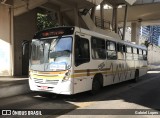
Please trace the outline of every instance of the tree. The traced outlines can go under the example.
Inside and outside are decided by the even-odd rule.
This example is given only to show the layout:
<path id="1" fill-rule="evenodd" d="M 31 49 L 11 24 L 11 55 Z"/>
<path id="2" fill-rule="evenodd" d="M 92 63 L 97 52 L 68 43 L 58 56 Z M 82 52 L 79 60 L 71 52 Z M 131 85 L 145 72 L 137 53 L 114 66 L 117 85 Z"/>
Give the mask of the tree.
<path id="1" fill-rule="evenodd" d="M 49 28 L 53 27 L 58 26 L 58 24 L 56 18 L 54 20 L 51 15 L 53 15 L 49 13 L 49 10 L 48 12 L 47 10 L 45 14 L 39 13 L 37 13 L 37 27 L 38 31 L 39 31 Z"/>

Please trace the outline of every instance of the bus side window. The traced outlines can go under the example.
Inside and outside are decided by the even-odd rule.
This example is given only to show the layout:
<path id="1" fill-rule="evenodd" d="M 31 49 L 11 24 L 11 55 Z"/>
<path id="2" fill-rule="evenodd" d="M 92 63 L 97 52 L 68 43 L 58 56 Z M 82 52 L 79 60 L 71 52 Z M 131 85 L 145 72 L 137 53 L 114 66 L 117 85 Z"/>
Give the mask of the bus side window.
<path id="1" fill-rule="evenodd" d="M 86 63 L 90 61 L 89 45 L 89 40 L 88 39 L 82 38 L 76 35 L 75 38 L 75 66 L 78 66 L 84 63 Z"/>
<path id="2" fill-rule="evenodd" d="M 143 60 L 143 53 L 142 49 L 139 49 L 139 60 Z"/>
<path id="3" fill-rule="evenodd" d="M 125 60 L 125 49 L 123 44 L 119 43 L 117 43 L 117 59 L 123 60 L 124 58 Z"/>
<path id="4" fill-rule="evenodd" d="M 92 49 L 92 58 L 95 59 L 106 59 L 105 43 L 105 40 L 103 39 L 98 38 L 94 37 L 93 36 L 91 41 Z"/>
<path id="5" fill-rule="evenodd" d="M 143 59 L 146 60 L 147 60 L 147 54 L 146 50 L 143 50 Z"/>
<path id="6" fill-rule="evenodd" d="M 107 59 L 114 60 L 118 59 L 117 58 L 116 45 L 116 43 L 111 41 L 107 41 L 106 43 L 107 49 Z"/>
<path id="7" fill-rule="evenodd" d="M 126 52 L 126 47 L 127 46 L 123 45 L 123 52 Z"/>
<path id="8" fill-rule="evenodd" d="M 117 52 L 124 52 L 123 47 L 123 45 L 119 43 L 117 45 Z"/>
<path id="9" fill-rule="evenodd" d="M 128 60 L 132 60 L 133 58 L 133 54 L 132 56 L 133 52 L 132 47 L 130 46 L 126 46 L 126 59 Z"/>
<path id="10" fill-rule="evenodd" d="M 134 60 L 138 60 L 138 49 L 134 47 L 133 48 L 133 58 Z"/>

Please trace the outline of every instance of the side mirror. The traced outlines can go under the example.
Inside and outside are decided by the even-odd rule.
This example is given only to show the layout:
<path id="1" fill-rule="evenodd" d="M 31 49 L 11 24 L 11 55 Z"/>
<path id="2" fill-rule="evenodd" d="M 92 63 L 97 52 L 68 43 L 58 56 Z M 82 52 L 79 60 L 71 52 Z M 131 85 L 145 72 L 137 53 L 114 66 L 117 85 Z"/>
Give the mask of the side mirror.
<path id="1" fill-rule="evenodd" d="M 26 40 L 25 39 L 22 43 L 22 54 L 25 55 L 25 50 L 26 52 L 27 44 L 28 46 L 30 42 Z"/>

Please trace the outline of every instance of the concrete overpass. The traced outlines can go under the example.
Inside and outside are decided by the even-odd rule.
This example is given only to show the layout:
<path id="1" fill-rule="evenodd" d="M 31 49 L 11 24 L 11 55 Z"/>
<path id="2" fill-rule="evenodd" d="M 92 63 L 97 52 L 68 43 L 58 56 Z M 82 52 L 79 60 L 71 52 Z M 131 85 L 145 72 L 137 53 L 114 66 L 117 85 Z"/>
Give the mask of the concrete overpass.
<path id="1" fill-rule="evenodd" d="M 34 34 L 37 30 L 36 22 L 38 9 L 37 8 L 39 7 L 47 9 L 53 11 L 57 13 L 59 18 L 58 19 L 60 26 L 64 22 L 69 24 L 67 25 L 78 25 L 78 9 L 82 8 L 86 8 L 89 9 L 94 6 L 98 5 L 103 0 L 83 0 L 79 1 L 69 0 L 1 0 L 0 3 L 0 33 L 0 43 L 2 48 L 0 53 L 2 58 L 3 55 L 6 59 L 1 59 L 2 66 L 0 70 L 0 76 L 3 75 L 15 75 L 20 76 L 18 75 L 23 75 L 23 68 L 27 68 L 22 66 L 23 64 L 24 66 L 26 62 L 27 64 L 27 60 L 23 59 L 22 54 L 22 44 L 23 40 L 31 40 Z M 71 14 L 75 16 L 76 17 L 71 17 L 67 15 L 69 11 L 73 13 Z M 61 16 L 65 17 L 67 18 L 61 18 L 63 17 Z"/>
<path id="2" fill-rule="evenodd" d="M 151 4 L 135 4 L 131 6 L 128 6 L 128 12 L 127 23 L 129 27 L 130 25 L 130 23 L 133 22 L 141 22 L 141 25 L 160 25 L 160 18 L 159 14 L 160 8 L 160 3 L 153 3 Z M 125 6 L 121 6 L 123 7 L 118 8 L 118 15 L 117 17 L 119 26 L 123 26 L 121 25 L 124 19 L 125 11 L 124 13 L 125 9 Z M 105 9 L 104 11 L 105 15 L 104 13 L 104 19 L 110 21 L 111 23 L 112 19 L 112 11 L 114 10 L 110 9 Z M 100 10 L 97 10 L 95 15 L 100 17 Z"/>
<path id="3" fill-rule="evenodd" d="M 37 16 L 37 12 L 39 12 L 38 8 L 43 8 L 56 13 L 58 16 L 58 21 L 59 25 L 74 25 L 89 29 L 98 32 L 112 36 L 116 38 L 116 39 L 120 39 L 120 36 L 117 34 L 116 27 L 123 22 L 125 18 L 127 22 L 127 17 L 121 17 L 123 16 L 128 16 L 123 14 L 118 15 L 116 10 L 118 6 L 122 4 L 133 5 L 128 8 L 132 7 L 130 8 L 141 6 L 139 5 L 135 6 L 134 3 L 139 4 L 135 0 L 76 0 L 78 1 L 72 0 L 1 0 L 0 7 L 0 45 L 1 49 L 0 56 L 0 62 L 4 64 L 1 65 L 7 68 L 0 69 L 0 76 L 8 75 L 10 76 L 14 75 L 16 76 L 20 76 L 24 74 L 23 71 L 26 72 L 27 70 L 27 60 L 22 55 L 22 48 L 21 43 L 22 45 L 23 40 L 31 40 L 34 34 L 37 30 L 36 21 Z M 114 28 L 109 29 L 105 30 L 101 27 L 101 28 L 96 27 L 94 18 L 96 15 L 101 17 L 103 19 L 109 20 Z M 114 13 L 113 17 L 111 16 L 112 12 L 111 10 L 104 10 L 103 7 L 104 4 L 108 4 L 114 6 Z M 95 11 L 95 7 L 101 3 L 101 12 Z M 80 12 L 86 11 L 91 13 L 91 15 L 87 14 L 81 15 Z M 142 23 L 145 16 L 145 11 L 141 15 Z M 124 8 L 118 10 L 118 14 L 124 12 Z M 134 39 L 138 38 L 134 32 Z M 137 26 L 134 27 L 136 33 L 139 30 L 136 30 Z M 128 18 L 130 23 L 133 19 Z M 146 13 L 152 14 L 151 12 L 147 11 Z M 137 16 L 132 17 L 137 20 Z M 6 59 L 1 59 L 2 55 Z M 156 12 L 152 13 L 156 15 Z M 147 5 L 152 5 L 151 3 Z M 155 18 L 159 19 L 158 17 Z"/>
<path id="4" fill-rule="evenodd" d="M 158 25 L 160 24 L 159 19 L 160 19 L 159 15 L 160 5 L 160 1 L 158 0 L 137 0 L 136 2 L 131 5 L 127 5 L 127 7 L 126 9 L 126 5 L 123 4 L 125 3 L 117 2 L 118 3 L 111 1 L 106 1 L 103 5 L 105 9 L 102 12 L 101 8 L 98 10 L 96 10 L 96 16 L 101 17 L 101 18 L 106 20 L 107 22 L 111 22 L 112 24 L 112 30 L 115 30 L 115 32 L 118 28 L 123 27 L 130 26 L 132 30 L 132 34 L 131 41 L 133 42 L 137 42 L 137 43 L 139 42 L 134 40 L 137 39 L 139 39 L 139 36 L 137 36 L 139 32 L 140 28 L 140 26 L 154 25 Z M 105 4 L 107 4 L 111 6 L 109 7 L 105 8 Z M 116 21 L 115 21 L 113 16 L 115 16 Z M 123 17 L 127 16 L 126 17 L 126 18 Z M 116 26 L 113 25 L 116 24 Z M 134 33 L 138 32 L 137 33 L 137 34 Z M 126 25 L 125 23 L 126 21 Z M 102 5 L 101 6 L 102 8 Z M 113 23 L 114 22 L 116 23 Z M 135 37 L 136 36 L 138 37 Z"/>

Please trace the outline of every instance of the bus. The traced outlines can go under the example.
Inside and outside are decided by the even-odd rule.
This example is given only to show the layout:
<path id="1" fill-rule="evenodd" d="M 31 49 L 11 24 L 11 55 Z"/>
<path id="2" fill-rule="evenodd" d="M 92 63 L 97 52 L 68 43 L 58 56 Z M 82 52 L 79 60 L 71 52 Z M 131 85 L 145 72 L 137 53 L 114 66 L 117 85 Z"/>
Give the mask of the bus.
<path id="1" fill-rule="evenodd" d="M 129 42 L 114 39 L 113 37 L 108 36 L 81 28 L 73 26 L 74 27 L 60 27 L 44 30 L 37 33 L 34 36 L 31 43 L 31 49 L 29 69 L 29 86 L 32 91 L 37 91 L 53 93 L 58 94 L 71 95 L 87 91 L 91 91 L 93 94 L 98 92 L 101 88 L 105 86 L 114 84 L 129 80 L 137 81 L 139 77 L 147 73 L 147 47 L 143 46 L 136 45 Z"/>

